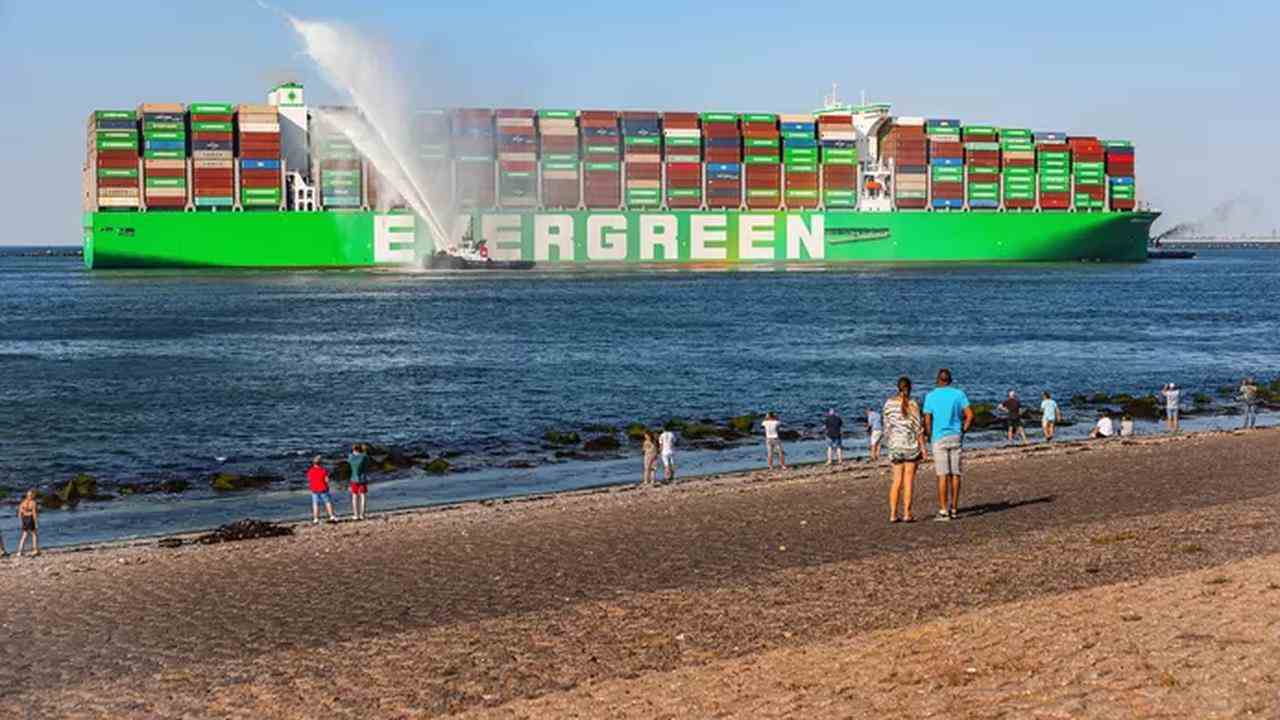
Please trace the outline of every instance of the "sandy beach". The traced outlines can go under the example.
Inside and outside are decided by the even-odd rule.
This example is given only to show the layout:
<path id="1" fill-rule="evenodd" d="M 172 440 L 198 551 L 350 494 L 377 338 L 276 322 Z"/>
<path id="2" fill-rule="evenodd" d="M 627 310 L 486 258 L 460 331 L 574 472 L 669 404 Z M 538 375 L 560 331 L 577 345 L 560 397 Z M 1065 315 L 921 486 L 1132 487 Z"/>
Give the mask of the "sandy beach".
<path id="1" fill-rule="evenodd" d="M 885 468 L 863 464 L 704 478 L 655 489 L 628 488 L 379 516 L 363 523 L 298 528 L 294 537 L 170 549 L 144 544 L 65 551 L 0 563 L 1 709 L 5 717 L 398 718 L 443 716 L 518 718 L 784 717 L 1089 718 L 1280 717 L 1280 660 L 1274 648 L 1280 622 L 1280 429 L 991 450 L 973 455 L 958 522 L 887 524 Z M 917 486 L 916 517 L 935 510 L 933 470 L 927 465 Z"/>

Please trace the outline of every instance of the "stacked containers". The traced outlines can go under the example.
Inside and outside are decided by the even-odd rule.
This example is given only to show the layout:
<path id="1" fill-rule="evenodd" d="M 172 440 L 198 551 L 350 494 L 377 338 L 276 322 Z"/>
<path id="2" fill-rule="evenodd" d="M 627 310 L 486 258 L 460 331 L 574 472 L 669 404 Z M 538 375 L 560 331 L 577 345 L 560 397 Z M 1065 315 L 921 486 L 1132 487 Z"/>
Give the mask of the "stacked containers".
<path id="1" fill-rule="evenodd" d="M 537 188 L 537 139 L 534 120 L 536 113 L 530 109 L 500 109 L 495 112 L 497 131 L 497 148 L 499 168 L 498 187 L 498 205 L 502 207 L 532 207 L 538 205 Z"/>
<path id="2" fill-rule="evenodd" d="M 822 177 L 822 204 L 828 208 L 854 208 L 857 203 L 857 136 L 851 114 L 821 114 L 818 119 L 818 139 Z M 921 157 L 920 164 L 924 162 Z"/>
<path id="3" fill-rule="evenodd" d="M 1003 173 L 1003 201 L 1005 209 L 1034 209 L 1036 205 L 1036 150 L 1031 131 L 1027 129 L 1015 128 L 1000 129 L 1000 140 Z"/>
<path id="4" fill-rule="evenodd" d="M 321 207 L 328 209 L 352 209 L 362 207 L 364 203 L 362 165 L 362 158 L 355 146 L 343 133 L 322 123 L 315 123 L 311 130 L 311 146 L 314 157 L 313 161 L 318 169 Z"/>
<path id="5" fill-rule="evenodd" d="M 619 208 L 622 204 L 621 179 L 621 153 L 617 111 L 582 111 L 579 115 L 579 124 L 585 157 L 584 170 L 584 204 L 589 208 Z"/>
<path id="6" fill-rule="evenodd" d="M 1066 144 L 1066 134 L 1058 132 L 1038 132 L 1033 134 L 1037 152 L 1037 167 L 1039 183 L 1039 205 L 1041 209 L 1065 210 L 1071 207 L 1071 157 L 1070 146 Z"/>
<path id="7" fill-rule="evenodd" d="M 960 121 L 952 119 L 930 119 L 926 121 L 925 129 L 928 140 L 931 177 L 930 190 L 931 204 L 934 209 L 962 209 L 964 205 L 964 149 L 962 143 Z"/>
<path id="8" fill-rule="evenodd" d="M 661 126 L 658 112 L 626 111 L 621 114 L 622 135 L 624 146 L 625 174 L 625 204 L 630 207 L 652 208 L 661 205 Z"/>
<path id="9" fill-rule="evenodd" d="M 196 102 L 188 105 L 190 126 L 192 169 L 192 202 L 197 210 L 205 209 L 232 208 L 235 204 L 235 162 L 233 124 L 235 108 L 232 104 Z"/>
<path id="10" fill-rule="evenodd" d="M 785 177 L 784 205 L 789 208 L 816 208 L 819 203 L 819 184 L 818 179 L 819 153 L 816 135 L 817 125 L 812 115 L 804 114 L 784 114 L 779 117 L 781 130 L 783 168 Z"/>
<path id="11" fill-rule="evenodd" d="M 712 208 L 736 208 L 742 205 L 742 170 L 741 139 L 737 115 L 732 113 L 708 112 L 701 115 L 705 163 L 705 205 Z"/>
<path id="12" fill-rule="evenodd" d="M 577 117 L 576 110 L 539 110 L 538 115 L 538 126 L 541 168 L 541 203 L 543 207 L 569 209 L 579 207 L 581 196 L 581 182 Z"/>
<path id="13" fill-rule="evenodd" d="M 91 177 L 87 177 L 90 209 L 138 209 L 140 198 L 137 116 L 134 111 L 116 110 L 99 110 L 90 114 L 88 121 L 88 162 L 86 171 Z"/>
<path id="14" fill-rule="evenodd" d="M 667 207 L 675 208 L 698 208 L 702 202 L 702 182 L 701 133 L 698 114 L 694 113 L 678 112 L 667 112 L 662 116 L 663 148 L 666 186 L 665 193 Z"/>
<path id="15" fill-rule="evenodd" d="M 464 209 L 485 209 L 494 207 L 495 203 L 495 139 L 493 111 L 488 109 L 456 109 L 451 119 L 451 144 L 454 155 L 454 200 L 457 207 Z"/>
<path id="16" fill-rule="evenodd" d="M 750 113 L 742 116 L 742 130 L 744 150 L 746 197 L 746 207 L 756 209 L 780 209 L 782 205 L 782 189 L 780 143 L 777 114 Z"/>
<path id="17" fill-rule="evenodd" d="M 441 206 L 449 206 L 451 199 L 450 137 L 449 120 L 446 110 L 438 109 L 429 109 L 415 112 L 414 139 L 417 144 L 419 165 L 423 173 L 428 200 Z"/>
<path id="18" fill-rule="evenodd" d="M 1110 195 L 1110 209 L 1115 210 L 1134 210 L 1136 206 L 1135 177 L 1135 159 L 1134 148 L 1131 142 L 1122 140 L 1105 141 L 1106 172 L 1108 179 Z"/>
<path id="19" fill-rule="evenodd" d="M 283 193 L 281 158 L 281 136 L 278 107 L 273 105 L 242 105 L 238 109 L 238 131 L 240 174 L 240 202 L 245 208 L 282 209 Z"/>
<path id="20" fill-rule="evenodd" d="M 881 137 L 880 146 L 882 160 L 892 162 L 894 169 L 894 205 L 900 209 L 924 209 L 928 199 L 927 150 L 924 119 L 900 117 L 894 120 Z"/>
<path id="21" fill-rule="evenodd" d="M 143 183 L 145 204 L 148 209 L 184 209 L 187 203 L 187 137 L 184 105 L 179 104 L 141 104 L 138 109 L 138 115 L 141 119 L 143 144 Z"/>
<path id="22" fill-rule="evenodd" d="M 1096 137 L 1072 137 L 1067 140 L 1072 154 L 1073 194 L 1074 207 L 1078 210 L 1104 210 L 1106 206 L 1105 148 Z"/>
<path id="23" fill-rule="evenodd" d="M 996 128 L 989 126 L 967 126 L 962 129 L 962 138 L 964 142 L 966 181 L 966 199 L 968 207 L 972 209 L 997 209 L 1000 204 L 1000 149 Z"/>

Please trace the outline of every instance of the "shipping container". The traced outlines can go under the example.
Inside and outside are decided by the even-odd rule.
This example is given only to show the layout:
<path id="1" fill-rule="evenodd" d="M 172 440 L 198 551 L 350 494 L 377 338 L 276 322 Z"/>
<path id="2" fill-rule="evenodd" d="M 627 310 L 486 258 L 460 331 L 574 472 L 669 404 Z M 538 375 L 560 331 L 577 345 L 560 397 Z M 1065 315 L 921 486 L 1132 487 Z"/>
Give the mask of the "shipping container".
<path id="1" fill-rule="evenodd" d="M 454 165 L 454 201 L 457 207 L 465 210 L 495 207 L 497 198 L 496 189 L 496 129 L 493 110 L 481 108 L 453 109 L 450 119 L 450 142 Z"/>
<path id="2" fill-rule="evenodd" d="M 613 111 L 580 111 L 579 116 L 579 128 L 584 160 L 583 169 L 583 202 L 587 208 L 610 209 L 621 208 L 623 204 L 622 187 L 622 146 L 618 113 Z"/>
<path id="3" fill-rule="evenodd" d="M 539 111 L 537 116 L 541 186 L 541 203 L 544 207 L 560 209 L 574 209 L 581 205 L 581 158 L 579 152 L 579 130 L 576 110 L 545 109 Z"/>
<path id="4" fill-rule="evenodd" d="M 235 117 L 235 105 L 228 103 L 194 102 L 188 104 L 187 108 L 190 131 L 190 146 L 193 163 L 191 190 L 191 201 L 196 210 L 228 210 L 239 204 L 236 194 L 235 141 L 234 127 Z"/>

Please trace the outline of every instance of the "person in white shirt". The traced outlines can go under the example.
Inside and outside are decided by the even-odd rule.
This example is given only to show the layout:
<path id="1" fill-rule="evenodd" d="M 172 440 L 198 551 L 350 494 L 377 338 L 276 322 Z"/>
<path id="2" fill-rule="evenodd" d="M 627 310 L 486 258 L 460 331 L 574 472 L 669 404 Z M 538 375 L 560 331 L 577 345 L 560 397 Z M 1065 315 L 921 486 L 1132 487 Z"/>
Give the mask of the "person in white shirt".
<path id="1" fill-rule="evenodd" d="M 1180 389 L 1173 383 L 1166 384 L 1161 392 L 1166 402 L 1166 420 L 1168 429 L 1172 432 L 1179 432 Z"/>
<path id="2" fill-rule="evenodd" d="M 1107 414 L 1103 412 L 1089 435 L 1090 439 L 1109 438 L 1115 436 L 1115 430 L 1113 422 Z"/>
<path id="3" fill-rule="evenodd" d="M 1130 437 L 1134 435 L 1135 430 L 1133 418 L 1129 415 L 1122 415 L 1120 427 L 1120 437 Z"/>
<path id="4" fill-rule="evenodd" d="M 660 455 L 664 470 L 664 478 L 665 482 L 669 483 L 673 481 L 675 476 L 674 447 L 676 440 L 675 434 L 670 430 L 665 430 L 659 436 Z"/>
<path id="5" fill-rule="evenodd" d="M 867 409 L 867 422 L 869 438 L 870 460 L 878 460 L 880 453 L 880 446 L 883 434 L 882 418 L 879 412 L 872 408 Z"/>
<path id="6" fill-rule="evenodd" d="M 768 466 L 770 470 L 774 469 L 774 458 L 776 453 L 782 470 L 786 470 L 785 455 L 779 433 L 780 422 L 774 412 L 769 412 L 761 423 L 765 433 L 765 440 Z"/>

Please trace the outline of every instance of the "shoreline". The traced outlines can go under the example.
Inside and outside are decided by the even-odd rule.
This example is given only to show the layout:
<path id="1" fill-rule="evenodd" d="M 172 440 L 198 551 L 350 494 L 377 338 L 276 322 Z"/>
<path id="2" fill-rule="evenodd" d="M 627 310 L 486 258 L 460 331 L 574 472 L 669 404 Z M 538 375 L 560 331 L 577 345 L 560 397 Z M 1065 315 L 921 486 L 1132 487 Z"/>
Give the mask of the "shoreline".
<path id="1" fill-rule="evenodd" d="M 837 474 L 854 481 L 887 476 L 889 462 L 882 458 L 879 462 L 868 459 L 846 459 L 845 463 L 828 466 L 822 461 L 792 463 L 786 472 L 760 467 L 713 473 L 678 476 L 674 483 L 645 487 L 636 482 L 602 482 L 597 485 L 566 490 L 540 491 L 483 499 L 417 505 L 372 511 L 370 520 L 375 522 L 435 517 L 459 513 L 482 512 L 486 509 L 568 502 L 576 499 L 636 492 L 678 492 L 684 489 L 698 490 L 766 482 L 817 481 Z M 965 467 L 995 460 L 1002 461 L 1027 456 L 1055 456 L 1104 447 L 1131 445 L 1161 445 L 1209 437 L 1273 431 L 1280 431 L 1280 426 L 1259 426 L 1253 430 L 1221 429 L 1098 440 L 1078 439 L 1039 443 L 985 446 L 965 449 Z M 211 525 L 178 532 L 163 532 L 142 536 L 64 545 L 54 545 L 42 550 L 41 559 L 61 555 L 90 554 L 133 549 L 166 549 L 198 547 L 194 542 L 198 537 L 216 530 L 223 525 Z M 932 497 L 933 461 L 921 463 L 918 470 L 916 496 Z M 312 524 L 300 507 L 300 519 L 266 520 L 272 524 L 296 531 L 308 529 Z M 345 513 L 342 491 L 336 491 L 334 503 L 340 519 L 337 527 L 360 526 Z M 165 548 L 158 544 L 166 540 L 180 540 L 182 545 Z M 241 515 L 239 519 L 263 520 L 250 513 Z M 322 523 L 319 530 L 335 528 L 335 524 Z"/>
<path id="2" fill-rule="evenodd" d="M 1272 712 L 1280 701 L 1249 663 L 1260 644 L 1232 644 L 1280 620 L 1280 477 L 1272 461 L 1280 449 L 1280 428 L 1057 445 L 1034 452 L 992 451 L 972 459 L 959 521 L 888 525 L 883 471 L 867 466 L 724 475 L 659 489 L 593 492 L 417 512 L 332 527 L 302 528 L 292 537 L 206 546 L 107 548 L 0 566 L 0 623 L 19 652 L 0 671 L 0 709 L 16 716 L 173 717 L 435 717 L 654 717 L 663 701 L 734 717 L 859 717 L 848 704 L 849 677 L 871 697 L 896 687 L 909 706 L 928 698 L 923 716 L 970 717 L 969 708 L 1008 704 L 1050 716 L 1109 717 L 1116 697 L 1155 698 L 1184 717 L 1216 717 L 1217 697 Z M 926 467 L 916 502 L 918 516 L 934 503 Z M 752 714 L 760 693 L 789 703 Z M 1021 693 L 1035 667 L 1043 677 L 1036 694 Z M 863 715 L 904 718 L 904 706 Z M 1100 701 L 1062 709 L 1082 692 Z M 750 681 L 753 666 L 768 683 Z"/>

